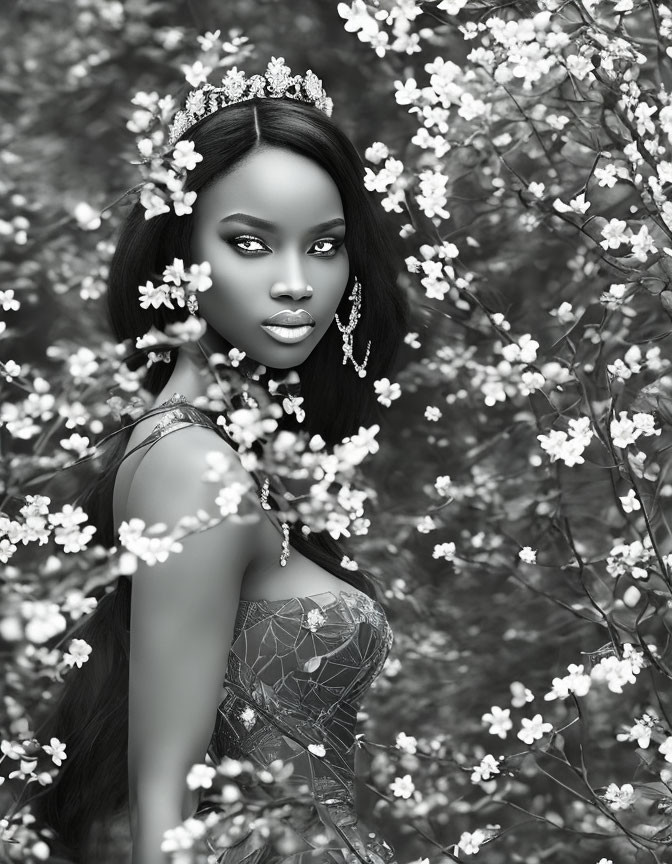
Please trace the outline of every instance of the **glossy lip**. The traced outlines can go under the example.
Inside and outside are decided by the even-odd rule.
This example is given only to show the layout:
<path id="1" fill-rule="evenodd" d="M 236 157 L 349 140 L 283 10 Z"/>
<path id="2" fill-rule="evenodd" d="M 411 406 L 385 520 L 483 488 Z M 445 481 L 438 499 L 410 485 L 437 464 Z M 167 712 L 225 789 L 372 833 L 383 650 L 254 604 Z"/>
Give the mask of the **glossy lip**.
<path id="1" fill-rule="evenodd" d="M 314 325 L 305 324 L 298 326 L 295 324 L 290 326 L 282 325 L 267 325 L 261 324 L 262 328 L 276 341 L 288 344 L 296 343 L 305 340 L 311 333 Z"/>
<path id="2" fill-rule="evenodd" d="M 282 310 L 276 313 L 265 320 L 262 325 L 270 325 L 288 327 L 295 327 L 309 325 L 314 326 L 315 322 L 312 316 L 306 311 L 301 309 L 296 311 L 290 310 Z"/>

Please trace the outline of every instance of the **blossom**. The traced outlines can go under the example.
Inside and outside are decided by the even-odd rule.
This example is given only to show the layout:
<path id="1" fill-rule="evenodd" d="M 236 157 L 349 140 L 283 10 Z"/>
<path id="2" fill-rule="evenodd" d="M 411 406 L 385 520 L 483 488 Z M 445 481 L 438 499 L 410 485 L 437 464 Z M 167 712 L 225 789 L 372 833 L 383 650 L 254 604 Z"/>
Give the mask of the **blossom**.
<path id="1" fill-rule="evenodd" d="M 401 395 L 401 389 L 399 383 L 391 383 L 388 378 L 384 378 L 374 381 L 374 391 L 378 394 L 377 401 L 387 407 L 390 407 L 392 401 L 398 399 Z"/>
<path id="2" fill-rule="evenodd" d="M 434 486 L 439 495 L 449 497 L 452 483 L 450 475 L 442 475 L 437 477 L 435 481 Z"/>
<path id="3" fill-rule="evenodd" d="M 51 737 L 49 744 L 42 745 L 43 751 L 50 755 L 54 764 L 60 767 L 62 763 L 67 757 L 65 752 L 66 748 L 66 744 L 61 742 L 57 737 Z"/>
<path id="4" fill-rule="evenodd" d="M 561 678 L 555 677 L 552 682 L 552 689 L 543 697 L 547 701 L 558 699 L 564 700 L 572 693 L 577 696 L 582 696 L 586 695 L 590 688 L 591 682 L 590 676 L 584 672 L 584 665 L 570 664 L 568 668 L 569 674 Z"/>
<path id="5" fill-rule="evenodd" d="M 236 514 L 247 488 L 244 484 L 238 481 L 234 481 L 221 488 L 215 501 L 220 510 L 220 514 L 225 517 Z"/>
<path id="6" fill-rule="evenodd" d="M 433 550 L 432 557 L 435 559 L 443 558 L 447 561 L 454 561 L 456 550 L 456 546 L 454 542 L 446 542 L 444 543 L 435 545 Z"/>
<path id="7" fill-rule="evenodd" d="M 85 661 L 87 662 L 92 651 L 92 647 L 83 639 L 74 639 L 69 642 L 68 651 L 63 655 L 63 659 L 71 668 L 75 665 L 80 669 Z"/>
<path id="8" fill-rule="evenodd" d="M 521 723 L 522 729 L 517 733 L 517 737 L 525 743 L 531 745 L 537 740 L 541 739 L 546 732 L 550 732 L 553 728 L 552 723 L 544 722 L 541 714 L 536 714 L 532 719 L 522 718 Z"/>
<path id="9" fill-rule="evenodd" d="M 308 749 L 310 753 L 319 758 L 323 758 L 326 754 L 326 748 L 321 744 L 309 744 Z"/>
<path id="10" fill-rule="evenodd" d="M 171 301 L 172 290 L 167 284 L 161 284 L 156 286 L 148 279 L 146 285 L 138 287 L 140 298 L 140 305 L 142 309 L 154 308 L 158 309 L 163 305 L 170 309 L 175 309 Z"/>
<path id="11" fill-rule="evenodd" d="M 598 681 L 606 681 L 609 690 L 615 693 L 621 693 L 626 683 L 635 684 L 638 673 L 645 667 L 645 660 L 642 652 L 636 649 L 627 642 L 623 647 L 623 657 L 619 658 L 615 655 L 604 657 L 599 662 L 591 671 L 591 679 Z"/>
<path id="12" fill-rule="evenodd" d="M 195 151 L 195 145 L 193 141 L 187 140 L 182 140 L 177 143 L 173 151 L 172 158 L 173 166 L 178 169 L 183 169 L 189 171 L 193 170 L 198 163 L 202 161 L 203 156 Z"/>
<path id="13" fill-rule="evenodd" d="M 472 783 L 476 783 L 486 781 L 496 774 L 500 773 L 498 760 L 490 754 L 487 754 L 481 761 L 479 765 L 474 767 L 472 771 L 471 778 Z"/>
<path id="14" fill-rule="evenodd" d="M 406 774 L 402 777 L 396 777 L 390 785 L 390 790 L 395 797 L 400 797 L 406 799 L 410 798 L 415 790 L 415 786 L 410 774 Z"/>
<path id="15" fill-rule="evenodd" d="M 633 726 L 625 732 L 619 733 L 616 736 L 617 740 L 627 742 L 636 741 L 638 747 L 645 749 L 649 746 L 651 738 L 653 723 L 652 718 L 646 714 L 636 721 Z M 672 739 L 667 740 L 672 742 Z"/>
<path id="16" fill-rule="evenodd" d="M 185 64 L 181 64 L 181 69 L 187 81 L 193 88 L 197 88 L 200 85 L 207 82 L 208 77 L 212 71 L 211 67 L 205 65 L 199 60 L 190 66 Z"/>
<path id="17" fill-rule="evenodd" d="M 429 421 L 435 422 L 439 420 L 443 415 L 441 411 L 438 407 L 432 406 L 427 406 L 424 413 L 424 417 Z"/>
<path id="18" fill-rule="evenodd" d="M 212 781 L 216 774 L 214 767 L 199 763 L 192 766 L 187 776 L 186 781 L 190 790 L 195 790 L 199 788 L 207 789 L 212 787 Z"/>
<path id="19" fill-rule="evenodd" d="M 406 753 L 413 755 L 417 752 L 417 740 L 414 736 L 410 736 L 403 732 L 397 734 L 395 742 L 395 747 Z"/>
<path id="20" fill-rule="evenodd" d="M 477 829 L 473 832 L 463 832 L 461 835 L 457 845 L 465 854 L 478 854 L 480 847 L 487 839 L 487 835 L 481 829 Z"/>
<path id="21" fill-rule="evenodd" d="M 634 801 L 635 797 L 633 785 L 625 783 L 622 787 L 618 787 L 614 782 L 608 785 L 603 797 L 605 801 L 611 810 L 615 811 L 628 809 Z"/>
<path id="22" fill-rule="evenodd" d="M 599 242 L 603 249 L 617 249 L 623 243 L 627 241 L 627 223 L 623 220 L 611 219 L 608 224 L 603 227 L 601 234 L 605 239 Z"/>
<path id="23" fill-rule="evenodd" d="M 490 711 L 482 715 L 482 721 L 490 725 L 489 732 L 491 734 L 497 735 L 504 740 L 508 731 L 512 729 L 513 724 L 510 718 L 510 709 L 507 708 L 503 709 L 497 706 L 492 706 Z"/>
<path id="24" fill-rule="evenodd" d="M 6 289 L 4 290 L 0 290 L 0 304 L 4 311 L 17 311 L 20 307 L 20 302 L 15 297 L 14 289 Z"/>
<path id="25" fill-rule="evenodd" d="M 662 744 L 658 747 L 658 751 L 664 756 L 666 762 L 672 763 L 672 736 L 668 736 Z"/>
<path id="26" fill-rule="evenodd" d="M 211 266 L 209 262 L 205 261 L 199 264 L 192 264 L 186 277 L 188 281 L 191 291 L 203 292 L 212 286 L 211 271 Z"/>
<path id="27" fill-rule="evenodd" d="M 626 496 L 619 496 L 619 500 L 625 513 L 630 513 L 641 509 L 641 505 L 634 490 L 630 489 Z"/>
<path id="28" fill-rule="evenodd" d="M 374 164 L 378 164 L 389 156 L 389 149 L 383 142 L 373 142 L 365 151 L 365 159 Z"/>
<path id="29" fill-rule="evenodd" d="M 512 696 L 511 702 L 512 706 L 517 708 L 522 707 L 527 703 L 534 700 L 534 696 L 532 692 L 519 681 L 514 681 L 509 686 Z"/>
<path id="30" fill-rule="evenodd" d="M 536 556 L 537 552 L 528 546 L 524 546 L 520 551 L 518 555 L 519 559 L 525 563 L 532 564 L 536 563 Z"/>

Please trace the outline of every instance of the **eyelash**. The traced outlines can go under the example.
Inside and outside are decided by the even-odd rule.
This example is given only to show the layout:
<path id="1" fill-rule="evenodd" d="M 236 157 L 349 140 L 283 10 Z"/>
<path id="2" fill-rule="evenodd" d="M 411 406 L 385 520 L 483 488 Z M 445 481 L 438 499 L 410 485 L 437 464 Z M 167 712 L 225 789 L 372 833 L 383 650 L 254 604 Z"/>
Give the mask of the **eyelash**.
<path id="1" fill-rule="evenodd" d="M 252 235 L 239 235 L 228 241 L 240 254 L 247 256 L 255 256 L 263 253 L 264 250 L 256 249 L 252 250 L 242 248 L 239 244 L 246 241 L 251 242 L 255 242 L 269 249 L 259 238 Z M 338 241 L 333 238 L 322 238 L 314 242 L 313 246 L 324 243 L 331 243 L 332 249 L 325 253 L 315 253 L 315 257 L 329 258 L 334 256 L 344 241 Z"/>

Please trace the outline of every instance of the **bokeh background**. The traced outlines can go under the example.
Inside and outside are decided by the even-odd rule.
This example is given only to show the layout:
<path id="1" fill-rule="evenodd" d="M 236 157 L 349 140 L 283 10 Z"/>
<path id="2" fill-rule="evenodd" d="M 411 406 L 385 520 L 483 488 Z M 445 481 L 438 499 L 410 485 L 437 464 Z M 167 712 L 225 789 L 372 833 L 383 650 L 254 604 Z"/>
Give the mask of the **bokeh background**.
<path id="1" fill-rule="evenodd" d="M 283 56 L 294 71 L 315 70 L 335 104 L 334 116 L 367 160 L 367 182 L 397 234 L 409 266 L 399 277 L 412 302 L 413 320 L 394 381 L 381 382 L 381 449 L 366 466 L 378 494 L 369 534 L 352 540 L 353 557 L 383 578 L 396 647 L 368 699 L 360 804 L 396 849 L 400 861 L 575 862 L 582 864 L 672 861 L 672 805 L 670 501 L 672 201 L 671 10 L 638 0 L 522 3 L 293 0 L 154 2 L 99 0 L 26 0 L 5 5 L 0 23 L 2 128 L 0 132 L 1 360 L 2 530 L 3 762 L 16 771 L 26 743 L 64 672 L 64 637 L 110 580 L 110 562 L 100 546 L 64 553 L 44 517 L 23 511 L 27 495 L 50 495 L 54 511 L 74 498 L 92 471 L 60 470 L 100 435 L 116 427 L 124 405 L 143 398 L 141 380 L 123 368 L 104 315 L 106 267 L 138 173 L 130 100 L 136 92 L 184 93 L 182 67 L 198 57 L 197 35 L 219 30 L 238 66 L 261 73 L 270 56 Z M 12 813 L 13 788 L 54 767 L 44 753 L 4 787 L 6 860 L 47 860 L 24 815 Z M 523 720 L 538 716 L 539 733 L 525 739 Z M 498 769 L 473 771 L 490 754 Z"/>

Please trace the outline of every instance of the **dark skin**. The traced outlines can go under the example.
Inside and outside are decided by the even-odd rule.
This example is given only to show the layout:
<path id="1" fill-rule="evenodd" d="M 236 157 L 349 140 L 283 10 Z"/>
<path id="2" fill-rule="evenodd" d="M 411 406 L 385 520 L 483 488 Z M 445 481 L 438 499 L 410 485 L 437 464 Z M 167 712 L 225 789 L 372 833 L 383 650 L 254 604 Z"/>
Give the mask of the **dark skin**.
<path id="1" fill-rule="evenodd" d="M 133 576 L 129 675 L 129 793 L 133 864 L 166 864 L 168 856 L 160 850 L 162 835 L 196 810 L 197 794 L 188 791 L 184 780 L 192 764 L 204 762 L 219 702 L 240 597 L 275 599 L 344 588 L 344 583 L 292 549 L 287 567 L 279 567 L 280 535 L 260 507 L 257 520 L 246 524 L 226 519 L 208 530 L 183 539 L 183 551 L 152 567 L 140 562 Z M 314 162 L 287 150 L 267 147 L 256 150 L 230 173 L 201 192 L 196 203 L 192 253 L 195 262 L 211 262 L 213 287 L 198 295 L 199 313 L 209 325 L 203 344 L 207 351 L 219 351 L 222 337 L 260 364 L 289 370 L 305 360 L 331 324 L 347 283 L 349 272 L 342 201 L 332 178 Z M 202 480 L 207 452 L 219 451 L 231 466 L 225 483 L 249 480 L 234 452 L 213 430 L 187 425 L 122 463 L 115 482 L 114 501 L 115 523 L 140 517 L 148 526 L 160 522 L 172 528 L 181 517 L 203 510 L 217 517 L 216 486 Z M 158 404 L 177 391 L 191 400 L 204 393 L 208 382 L 203 354 L 195 345 L 181 348 L 172 376 L 156 400 Z M 305 336 L 290 343 L 279 341 L 260 325 L 281 309 L 308 311 L 316 323 Z M 150 417 L 136 425 L 127 449 L 141 442 L 157 421 Z"/>

